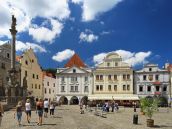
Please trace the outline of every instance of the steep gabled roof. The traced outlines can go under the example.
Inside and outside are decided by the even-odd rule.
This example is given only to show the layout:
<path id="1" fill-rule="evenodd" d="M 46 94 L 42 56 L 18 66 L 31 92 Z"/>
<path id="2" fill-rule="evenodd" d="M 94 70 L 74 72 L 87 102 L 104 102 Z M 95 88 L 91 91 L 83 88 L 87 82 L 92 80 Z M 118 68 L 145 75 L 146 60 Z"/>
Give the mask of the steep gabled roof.
<path id="1" fill-rule="evenodd" d="M 64 67 L 66 68 L 67 67 L 77 66 L 75 67 L 86 67 L 86 66 L 77 54 L 74 54 L 71 58 L 67 63 L 67 65 L 66 63 Z"/>

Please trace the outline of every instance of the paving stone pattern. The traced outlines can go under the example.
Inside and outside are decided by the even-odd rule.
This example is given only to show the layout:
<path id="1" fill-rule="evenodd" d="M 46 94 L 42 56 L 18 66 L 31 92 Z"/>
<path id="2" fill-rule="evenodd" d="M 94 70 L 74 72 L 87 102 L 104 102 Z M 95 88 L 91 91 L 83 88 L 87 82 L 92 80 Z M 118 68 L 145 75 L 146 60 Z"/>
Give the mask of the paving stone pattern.
<path id="1" fill-rule="evenodd" d="M 53 117 L 48 116 L 48 118 L 44 118 L 43 121 L 43 125 L 38 127 L 37 122 L 37 115 L 35 111 L 32 111 L 32 117 L 31 122 L 29 125 L 26 121 L 26 116 L 24 112 L 23 111 L 22 121 L 22 125 L 20 128 L 17 124 L 17 120 L 14 117 L 14 111 L 9 111 L 5 112 L 0 129 L 151 129 L 147 127 L 146 126 L 146 117 L 140 114 L 139 109 L 137 109 L 138 116 L 139 122 L 138 120 L 138 125 L 135 125 L 131 122 L 133 122 L 133 108 L 125 108 L 121 107 L 118 112 L 113 113 L 111 112 L 107 113 L 107 118 L 105 118 L 98 116 L 94 115 L 94 110 L 91 112 L 85 111 L 85 113 L 84 114 L 80 114 L 79 106 L 66 106 L 62 105 L 64 106 L 56 107 L 55 114 L 55 116 Z M 158 113 L 157 113 L 152 117 L 155 121 L 155 127 L 153 128 L 172 129 L 172 109 L 167 110 L 166 108 L 161 108 Z"/>

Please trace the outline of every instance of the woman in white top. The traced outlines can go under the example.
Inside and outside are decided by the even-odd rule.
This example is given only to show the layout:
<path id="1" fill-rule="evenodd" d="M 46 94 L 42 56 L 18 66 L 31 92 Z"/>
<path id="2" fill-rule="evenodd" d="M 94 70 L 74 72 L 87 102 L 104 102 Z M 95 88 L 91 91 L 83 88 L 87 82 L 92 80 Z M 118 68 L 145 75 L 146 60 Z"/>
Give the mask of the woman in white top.
<path id="1" fill-rule="evenodd" d="M 51 100 L 50 107 L 50 116 L 55 114 L 54 113 L 55 106 Z"/>
<path id="2" fill-rule="evenodd" d="M 44 100 L 44 117 L 47 117 L 48 109 L 49 106 L 49 102 L 47 98 Z"/>
<path id="3" fill-rule="evenodd" d="M 27 99 L 25 105 L 25 109 L 27 118 L 27 122 L 30 123 L 31 115 L 31 106 L 30 101 L 31 100 Z"/>

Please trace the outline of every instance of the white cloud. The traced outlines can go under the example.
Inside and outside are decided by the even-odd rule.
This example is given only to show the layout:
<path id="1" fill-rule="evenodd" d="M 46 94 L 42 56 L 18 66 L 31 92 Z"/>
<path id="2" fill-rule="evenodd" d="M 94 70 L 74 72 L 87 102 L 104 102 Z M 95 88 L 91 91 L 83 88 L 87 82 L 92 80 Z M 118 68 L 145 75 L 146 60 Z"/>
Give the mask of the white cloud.
<path id="1" fill-rule="evenodd" d="M 81 42 L 85 42 L 92 43 L 94 41 L 98 40 L 98 36 L 93 34 L 93 32 L 91 30 L 87 29 L 86 28 L 85 32 L 81 32 L 79 37 L 80 41 Z"/>
<path id="2" fill-rule="evenodd" d="M 45 48 L 41 46 L 34 43 L 25 42 L 27 43 L 25 43 L 21 41 L 16 41 L 16 51 L 24 51 L 31 48 L 35 51 L 33 52 L 38 52 L 42 53 L 43 52 L 47 52 Z M 0 39 L 0 45 L 2 45 L 9 42 L 10 41 L 1 41 Z"/>
<path id="3" fill-rule="evenodd" d="M 108 53 L 102 53 L 98 54 L 93 57 L 93 61 L 95 64 L 99 64 L 103 62 L 103 60 L 107 54 Z"/>
<path id="4" fill-rule="evenodd" d="M 56 53 L 52 58 L 52 59 L 58 62 L 61 62 L 70 58 L 75 54 L 75 51 L 68 49 L 64 49 L 66 50 Z"/>
<path id="5" fill-rule="evenodd" d="M 115 50 L 117 51 L 112 51 L 118 53 L 122 58 L 124 62 L 128 63 L 129 65 L 134 66 L 147 62 L 148 62 L 147 59 L 152 54 L 151 51 L 145 52 L 137 52 L 137 53 L 124 50 Z M 93 57 L 93 61 L 96 65 L 102 62 L 103 62 L 103 60 L 108 53 L 111 53 L 109 52 L 105 53 L 101 53 L 94 56 Z"/>
<path id="6" fill-rule="evenodd" d="M 99 34 L 103 35 L 107 35 L 111 33 L 110 31 L 103 31 Z"/>
<path id="7" fill-rule="evenodd" d="M 33 52 L 41 52 L 42 53 L 43 52 L 47 52 L 45 48 L 36 44 L 27 42 L 26 43 L 20 42 L 22 41 L 17 41 L 16 44 L 16 51 L 24 51 L 30 48 L 31 48 L 35 51 Z"/>
<path id="8" fill-rule="evenodd" d="M 73 3 L 78 4 L 82 3 L 82 10 L 83 8 L 82 19 L 84 21 L 90 21 L 95 19 L 96 17 L 97 16 L 102 13 L 106 12 L 110 10 L 114 7 L 120 2 L 123 0 L 105 0 L 100 2 L 100 0 L 81 0 L 83 1 L 79 0 L 72 0 Z"/>
<path id="9" fill-rule="evenodd" d="M 63 20 L 70 18 L 69 1 L 70 0 L 21 0 L 17 1 L 11 0 L 0 0 L 0 18 L 1 16 L 0 24 L 0 38 L 6 36 L 9 38 L 10 38 L 10 34 L 9 30 L 11 23 L 11 14 L 14 14 L 17 19 L 17 27 L 18 32 L 28 31 L 31 25 L 31 29 L 33 29 L 32 20 L 33 22 L 35 18 L 40 17 L 45 19 L 46 20 L 50 20 L 54 19 L 54 20 L 58 21 L 59 25 L 58 27 L 53 24 L 52 25 L 56 26 L 53 28 L 57 29 L 56 32 L 55 32 L 48 34 L 53 41 L 54 37 L 60 34 L 61 32 L 61 28 L 62 23 L 59 23 Z M 45 41 L 47 41 L 47 37 L 49 36 L 45 36 Z M 47 28 L 43 29 L 44 33 L 46 29 L 49 29 Z M 74 20 L 73 18 L 70 20 Z M 52 34 L 53 36 L 50 35 Z"/>
<path id="10" fill-rule="evenodd" d="M 31 27 L 29 30 L 29 35 L 32 35 L 34 39 L 38 42 L 45 41 L 45 42 L 49 42 L 51 43 L 54 38 L 60 35 L 61 32 L 63 28 L 63 24 L 62 24 L 56 20 L 51 19 L 50 22 L 51 22 L 52 30 L 51 30 L 48 28 L 41 26 L 42 27 L 34 26 L 36 27 Z M 44 24 L 46 24 L 45 22 Z"/>

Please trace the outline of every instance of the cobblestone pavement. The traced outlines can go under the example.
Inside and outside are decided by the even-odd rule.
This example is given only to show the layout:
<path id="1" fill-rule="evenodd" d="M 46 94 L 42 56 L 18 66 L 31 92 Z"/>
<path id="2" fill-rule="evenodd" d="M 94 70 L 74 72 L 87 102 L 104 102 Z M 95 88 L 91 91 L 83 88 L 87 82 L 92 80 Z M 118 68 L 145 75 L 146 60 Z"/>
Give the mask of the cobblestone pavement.
<path id="1" fill-rule="evenodd" d="M 86 112 L 84 114 L 80 114 L 79 110 L 79 106 L 60 106 L 55 110 L 55 114 L 54 118 L 49 116 L 48 117 L 43 119 L 43 125 L 41 126 L 37 126 L 36 122 L 37 120 L 37 116 L 35 112 L 36 111 L 32 111 L 32 117 L 31 122 L 29 125 L 26 121 L 26 117 L 25 113 L 23 113 L 22 120 L 22 125 L 21 127 L 17 126 L 17 121 L 18 120 L 14 119 L 14 114 L 13 116 L 14 111 L 11 111 L 5 112 L 0 129 L 20 129 L 18 128 L 25 129 L 76 129 L 148 129 L 146 128 L 151 129 L 147 127 L 146 126 L 146 117 L 142 115 L 141 116 L 138 108 L 139 119 L 139 123 L 138 125 L 134 125 L 132 124 L 133 118 L 133 109 L 131 108 L 120 108 L 119 112 L 115 112 L 115 113 L 110 112 L 107 114 L 107 118 L 103 118 L 99 116 L 95 116 L 93 112 L 84 111 Z M 157 113 L 152 117 L 155 121 L 155 127 L 153 128 L 172 129 L 172 109 L 167 110 L 166 108 L 161 108 L 158 113 Z"/>

